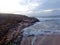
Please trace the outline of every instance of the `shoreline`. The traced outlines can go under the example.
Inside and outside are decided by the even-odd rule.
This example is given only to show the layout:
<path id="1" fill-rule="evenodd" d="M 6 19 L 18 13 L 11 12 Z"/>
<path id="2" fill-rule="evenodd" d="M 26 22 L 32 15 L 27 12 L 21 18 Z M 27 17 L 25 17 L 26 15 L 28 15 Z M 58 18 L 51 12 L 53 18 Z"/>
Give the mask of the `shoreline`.
<path id="1" fill-rule="evenodd" d="M 39 22 L 39 20 L 37 18 L 31 17 L 20 15 L 8 14 L 0 14 L 0 34 L 1 32 L 0 37 L 0 45 L 8 45 L 6 44 L 12 40 L 12 39 L 17 38 L 15 37 L 22 32 L 20 31 L 26 27 L 33 25 L 35 22 Z"/>

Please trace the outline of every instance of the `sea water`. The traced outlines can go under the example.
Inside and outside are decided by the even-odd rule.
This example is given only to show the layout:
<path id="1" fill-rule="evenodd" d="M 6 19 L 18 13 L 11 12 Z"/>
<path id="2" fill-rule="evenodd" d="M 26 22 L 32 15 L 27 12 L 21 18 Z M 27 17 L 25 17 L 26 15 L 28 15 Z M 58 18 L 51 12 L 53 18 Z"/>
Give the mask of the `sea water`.
<path id="1" fill-rule="evenodd" d="M 36 18 L 40 20 L 40 22 L 36 22 L 35 24 L 24 29 L 22 30 L 24 31 L 23 34 L 24 37 L 27 37 L 31 35 L 34 35 L 34 39 L 33 37 L 31 45 L 34 45 L 35 41 L 37 38 L 37 36 L 42 36 L 55 35 L 60 35 L 60 18 Z"/>

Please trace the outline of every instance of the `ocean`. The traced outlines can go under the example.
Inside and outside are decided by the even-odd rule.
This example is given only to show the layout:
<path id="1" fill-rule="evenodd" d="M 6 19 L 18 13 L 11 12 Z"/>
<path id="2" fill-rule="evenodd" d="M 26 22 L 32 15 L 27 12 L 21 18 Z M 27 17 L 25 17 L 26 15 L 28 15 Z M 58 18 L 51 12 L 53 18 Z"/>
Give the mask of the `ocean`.
<path id="1" fill-rule="evenodd" d="M 40 20 L 40 22 L 36 22 L 35 24 L 24 29 L 23 28 L 24 32 L 23 34 L 24 36 L 35 35 L 47 35 L 56 34 L 54 35 L 59 34 L 60 36 L 60 18 L 36 18 Z"/>
<path id="2" fill-rule="evenodd" d="M 54 44 L 56 40 L 58 41 L 58 37 L 60 36 L 60 18 L 36 18 L 40 20 L 40 22 L 36 22 L 34 25 L 28 27 L 23 29 L 24 32 L 23 32 L 23 39 L 27 40 L 27 38 L 29 38 L 30 36 L 33 36 L 32 41 L 31 41 L 31 45 L 38 44 L 38 45 L 47 45 L 48 44 L 49 45 L 49 44 Z M 46 42 L 48 41 L 49 43 Z M 52 40 L 54 41 L 52 42 Z M 51 40 L 51 39 L 53 39 Z M 37 42 L 39 42 L 37 43 Z M 57 37 L 57 38 L 56 38 Z M 48 39 L 47 38 L 48 38 Z M 56 38 L 56 39 L 55 38 Z M 30 40 L 30 39 L 29 39 Z M 39 40 L 40 40 L 40 41 Z M 54 40 L 55 40 L 55 41 Z M 52 43 L 51 43 L 52 42 Z M 54 43 L 53 43 L 54 42 Z"/>

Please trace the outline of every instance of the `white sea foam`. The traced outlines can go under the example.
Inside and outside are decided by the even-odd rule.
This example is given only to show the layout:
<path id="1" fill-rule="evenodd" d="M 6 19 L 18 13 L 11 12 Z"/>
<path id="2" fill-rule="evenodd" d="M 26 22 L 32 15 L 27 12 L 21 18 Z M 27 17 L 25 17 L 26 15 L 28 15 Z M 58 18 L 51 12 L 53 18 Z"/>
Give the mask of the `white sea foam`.
<path id="1" fill-rule="evenodd" d="M 35 23 L 35 24 L 24 29 L 23 28 L 23 32 L 24 30 L 23 35 L 25 38 L 31 35 L 34 35 L 32 40 L 31 45 L 34 45 L 36 42 L 38 36 L 46 36 L 51 35 L 49 36 L 54 35 L 60 35 L 60 20 L 59 22 L 60 19 L 55 19 L 51 20 L 53 19 L 47 19 L 49 18 L 45 19 L 41 18 L 42 19 L 38 19 L 42 21 Z"/>
<path id="2" fill-rule="evenodd" d="M 50 19 L 50 21 L 38 22 L 31 26 L 22 30 L 24 31 L 23 34 L 24 36 L 35 35 L 35 36 L 40 35 L 50 35 L 55 34 L 55 35 L 59 34 L 60 36 L 60 21 L 55 21 L 57 20 L 51 21 Z"/>

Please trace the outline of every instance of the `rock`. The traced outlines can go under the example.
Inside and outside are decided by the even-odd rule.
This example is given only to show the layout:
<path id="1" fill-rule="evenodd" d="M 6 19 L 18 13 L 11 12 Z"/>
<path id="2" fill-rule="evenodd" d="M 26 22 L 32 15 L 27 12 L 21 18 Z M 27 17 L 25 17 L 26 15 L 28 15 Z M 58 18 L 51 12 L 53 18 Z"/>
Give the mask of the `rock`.
<path id="1" fill-rule="evenodd" d="M 33 24 L 35 24 L 33 23 L 40 21 L 37 19 L 32 17 L 28 17 L 23 15 L 13 14 L 0 14 L 0 45 L 7 45 L 8 41 L 9 42 L 18 36 L 18 34 L 20 34 L 22 29 L 24 29 L 24 28 L 29 26 Z"/>

